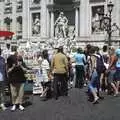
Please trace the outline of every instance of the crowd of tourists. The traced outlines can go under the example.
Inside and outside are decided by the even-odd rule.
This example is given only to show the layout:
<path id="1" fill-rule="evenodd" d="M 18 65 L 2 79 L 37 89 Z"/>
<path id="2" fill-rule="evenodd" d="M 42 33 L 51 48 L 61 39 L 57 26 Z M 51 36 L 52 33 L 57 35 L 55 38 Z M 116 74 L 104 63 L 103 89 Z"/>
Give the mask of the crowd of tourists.
<path id="1" fill-rule="evenodd" d="M 88 92 L 87 90 L 88 99 L 92 101 L 93 103 L 97 103 L 99 100 L 103 98 L 102 92 L 106 92 L 111 95 L 116 96 L 119 94 L 120 72 L 120 49 L 115 49 L 113 46 L 109 47 L 105 44 L 102 49 L 96 46 L 93 46 L 89 44 L 90 45 L 86 45 L 84 49 L 80 48 L 77 48 L 75 53 L 64 53 L 63 47 L 61 46 L 59 47 L 55 53 L 50 54 L 49 55 L 48 50 L 43 50 L 37 57 L 37 59 L 42 76 L 41 84 L 43 88 L 43 93 L 39 96 L 46 100 L 52 97 L 56 100 L 61 96 L 68 96 L 68 89 L 74 87 L 78 89 L 82 89 L 83 87 L 87 87 Z M 26 66 L 23 56 L 17 51 L 17 49 L 12 50 L 12 52 L 9 52 L 9 45 L 7 45 L 8 50 L 7 51 L 7 56 L 3 55 L 5 51 L 0 50 L 0 106 L 3 110 L 7 109 L 5 105 L 5 94 L 4 87 L 7 82 L 7 84 L 10 90 L 10 96 L 12 103 L 11 111 L 15 111 L 18 108 L 23 111 L 24 109 L 23 103 L 24 93 L 24 87 L 26 80 L 25 74 L 30 71 L 33 71 L 33 69 Z"/>

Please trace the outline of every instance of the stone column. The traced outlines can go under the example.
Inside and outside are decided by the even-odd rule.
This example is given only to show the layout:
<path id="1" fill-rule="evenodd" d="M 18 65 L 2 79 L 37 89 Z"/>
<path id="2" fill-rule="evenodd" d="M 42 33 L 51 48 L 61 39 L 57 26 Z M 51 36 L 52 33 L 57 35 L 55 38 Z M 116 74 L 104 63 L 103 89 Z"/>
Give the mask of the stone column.
<path id="1" fill-rule="evenodd" d="M 41 37 L 43 38 L 47 37 L 47 21 L 48 23 L 47 18 L 47 7 L 46 9 L 47 0 L 41 0 Z"/>
<path id="2" fill-rule="evenodd" d="M 30 29 L 29 31 L 30 27 L 30 23 L 29 19 L 30 21 L 29 7 L 29 0 L 25 0 L 23 3 L 23 13 L 22 11 L 23 14 L 22 19 L 23 17 L 22 21 L 23 20 L 22 24 L 22 28 L 23 40 L 25 40 L 29 39 L 30 35 Z"/>
<path id="3" fill-rule="evenodd" d="M 12 32 L 16 33 L 13 35 L 13 39 L 16 39 L 16 35 L 17 31 L 16 26 L 17 26 L 16 13 L 16 6 L 17 0 L 10 1 L 12 2 L 12 21 L 11 25 L 12 29 L 11 27 L 12 31 Z"/>
<path id="4" fill-rule="evenodd" d="M 0 2 L 0 30 L 6 29 L 4 27 L 4 2 Z"/>
<path id="5" fill-rule="evenodd" d="M 50 35 L 49 33 L 50 29 L 50 15 L 48 7 L 47 9 L 47 37 L 51 36 Z M 47 6 L 49 4 L 49 0 L 47 0 Z"/>
<path id="6" fill-rule="evenodd" d="M 53 38 L 54 36 L 54 13 L 53 8 L 54 0 L 50 0 L 50 9 L 49 7 L 50 13 L 50 37 Z"/>
<path id="7" fill-rule="evenodd" d="M 52 10 L 51 12 L 51 30 L 50 28 L 51 33 L 51 37 L 54 37 L 54 14 Z"/>
<path id="8" fill-rule="evenodd" d="M 89 4 L 89 0 L 81 0 L 80 4 L 81 2 L 80 7 L 80 27 L 79 25 L 80 29 L 80 36 L 89 36 L 90 32 L 90 13 Z"/>
<path id="9" fill-rule="evenodd" d="M 113 4 L 114 4 L 112 15 L 112 21 L 115 22 L 120 28 L 120 0 L 114 0 Z"/>
<path id="10" fill-rule="evenodd" d="M 78 37 L 78 32 L 79 20 L 78 22 L 79 18 L 78 15 L 79 17 L 78 13 L 79 14 L 78 8 L 76 6 L 75 11 L 75 36 Z"/>

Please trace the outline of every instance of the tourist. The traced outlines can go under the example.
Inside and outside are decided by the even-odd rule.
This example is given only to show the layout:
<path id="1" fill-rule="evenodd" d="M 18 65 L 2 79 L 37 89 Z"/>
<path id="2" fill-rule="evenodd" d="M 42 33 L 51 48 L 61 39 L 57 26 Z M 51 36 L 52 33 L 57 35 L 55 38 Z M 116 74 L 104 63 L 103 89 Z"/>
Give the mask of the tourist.
<path id="1" fill-rule="evenodd" d="M 46 50 L 43 50 L 42 55 L 42 60 L 40 65 L 41 69 L 42 77 L 42 81 L 43 91 L 40 97 L 45 97 L 45 100 L 49 98 L 51 93 L 50 94 L 51 90 L 51 83 L 50 78 L 51 80 L 50 75 L 50 67 L 48 59 L 48 54 Z"/>
<path id="2" fill-rule="evenodd" d="M 78 88 L 82 88 L 84 84 L 85 78 L 85 70 L 86 58 L 84 54 L 83 55 L 83 51 L 80 47 L 79 49 L 78 47 L 77 52 L 74 57 L 75 61 L 75 65 L 77 65 L 75 67 L 76 71 L 75 69 L 76 73 L 76 80 L 75 87 Z"/>
<path id="3" fill-rule="evenodd" d="M 108 90 L 107 89 L 108 84 L 107 79 L 107 74 L 106 74 L 109 64 L 109 59 L 108 46 L 106 45 L 104 45 L 102 49 L 103 50 L 102 53 L 103 60 L 105 68 L 105 72 L 104 70 L 103 75 L 101 78 L 101 81 L 103 78 L 103 91 L 104 89 L 107 93 Z"/>
<path id="4" fill-rule="evenodd" d="M 68 55 L 67 59 L 68 57 L 68 84 L 69 86 L 67 87 L 72 88 L 73 86 L 74 74 L 74 70 L 72 65 L 72 61 L 70 57 Z"/>
<path id="5" fill-rule="evenodd" d="M 11 93 L 12 101 L 13 107 L 12 105 L 11 111 L 15 111 L 17 106 L 19 106 L 19 109 L 23 111 L 24 109 L 23 105 L 22 107 L 24 92 L 24 84 L 26 80 L 25 75 L 26 67 L 25 69 L 24 64 L 22 56 L 19 56 L 17 51 L 15 50 L 13 55 L 9 56 L 7 60 L 7 64 L 8 80 L 9 80 Z"/>
<path id="6" fill-rule="evenodd" d="M 91 73 L 90 66 L 91 62 L 90 55 L 90 50 L 92 46 L 89 44 L 87 45 L 86 46 L 84 50 L 84 53 L 86 57 L 86 61 L 85 70 L 85 81 L 84 86 L 86 86 L 90 79 L 91 74 L 90 71 Z"/>
<path id="7" fill-rule="evenodd" d="M 95 55 L 95 51 L 96 51 L 95 47 L 92 47 L 90 51 L 91 56 L 90 54 L 91 64 L 90 65 L 91 69 L 90 67 L 91 71 L 90 82 L 89 81 L 88 88 L 88 93 L 90 101 L 94 101 L 93 102 L 93 103 L 97 103 L 99 98 L 98 94 L 99 90 L 99 82 L 97 70 L 97 59 Z M 93 96 L 93 100 L 92 99 Z"/>
<path id="8" fill-rule="evenodd" d="M 118 89 L 117 89 L 115 84 L 114 83 L 114 77 L 116 70 L 116 64 L 117 58 L 115 54 L 115 48 L 113 47 L 111 47 L 109 52 L 110 56 L 109 62 L 109 66 L 107 71 L 108 75 L 108 94 L 111 90 L 111 86 L 113 89 L 114 95 L 115 97 L 118 93 Z"/>
<path id="9" fill-rule="evenodd" d="M 1 55 L 2 51 L 0 47 L 0 108 L 1 106 L 2 110 L 6 110 L 5 103 L 5 94 L 4 89 L 6 74 L 6 69 L 5 60 Z"/>
<path id="10" fill-rule="evenodd" d="M 7 62 L 7 58 L 10 56 L 11 52 L 11 47 L 10 43 L 7 43 L 6 46 L 7 47 L 3 50 L 2 55 L 5 59 L 5 62 Z"/>
<path id="11" fill-rule="evenodd" d="M 66 56 L 63 52 L 63 48 L 61 45 L 58 49 L 58 53 L 55 54 L 52 60 L 51 65 L 51 70 L 54 76 L 53 86 L 54 92 L 54 96 L 56 100 L 58 99 L 59 95 L 67 96 L 68 94 L 68 86 L 67 82 L 68 66 L 68 61 Z M 60 95 L 59 93 L 60 91 Z"/>
<path id="12" fill-rule="evenodd" d="M 117 91 L 119 92 L 120 84 L 120 49 L 117 49 L 115 53 L 116 53 L 117 59 L 115 67 L 116 66 L 115 78 Z"/>

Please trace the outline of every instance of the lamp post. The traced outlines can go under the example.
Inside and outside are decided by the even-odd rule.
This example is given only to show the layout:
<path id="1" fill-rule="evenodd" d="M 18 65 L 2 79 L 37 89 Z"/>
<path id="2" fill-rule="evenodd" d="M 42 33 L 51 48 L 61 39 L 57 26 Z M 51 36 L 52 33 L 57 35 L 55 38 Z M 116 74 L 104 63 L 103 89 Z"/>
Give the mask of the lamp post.
<path id="1" fill-rule="evenodd" d="M 108 46 L 111 46 L 111 42 L 112 30 L 112 24 L 111 26 L 112 20 L 112 13 L 114 5 L 111 1 L 107 4 L 108 13 L 104 15 L 104 13 L 100 13 L 99 11 L 98 15 L 99 13 L 100 23 L 100 28 L 101 26 L 101 22 L 105 23 L 104 24 L 104 28 L 108 35 Z"/>

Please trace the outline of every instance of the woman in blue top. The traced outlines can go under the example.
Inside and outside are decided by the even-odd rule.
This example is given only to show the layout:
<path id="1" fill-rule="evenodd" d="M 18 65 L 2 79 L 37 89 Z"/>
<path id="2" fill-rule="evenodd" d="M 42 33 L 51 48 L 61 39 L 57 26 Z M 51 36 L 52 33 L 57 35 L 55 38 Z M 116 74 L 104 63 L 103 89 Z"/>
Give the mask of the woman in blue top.
<path id="1" fill-rule="evenodd" d="M 79 49 L 78 47 L 77 52 L 74 57 L 76 65 L 75 67 L 76 71 L 76 80 L 75 87 L 78 88 L 82 88 L 83 87 L 85 74 L 84 67 L 86 62 L 86 58 L 84 54 L 83 55 L 83 51 L 80 47 Z"/>
<path id="2" fill-rule="evenodd" d="M 120 80 L 120 48 L 118 49 L 117 49 L 115 53 L 116 53 L 117 58 L 116 65 L 116 71 L 114 77 L 114 78 L 116 82 L 116 84 L 117 94 L 115 94 L 115 97 L 118 93 L 119 92 Z"/>

